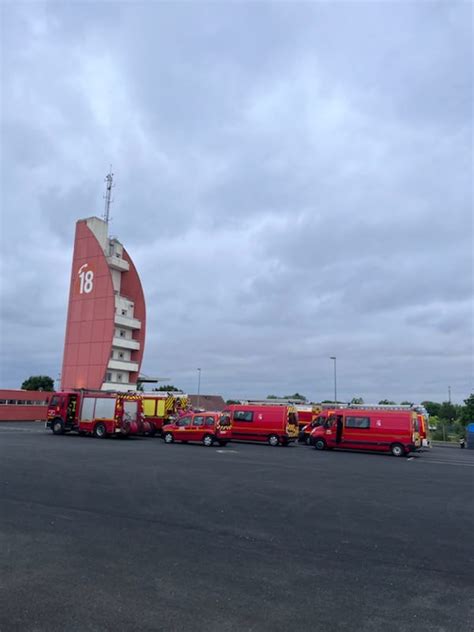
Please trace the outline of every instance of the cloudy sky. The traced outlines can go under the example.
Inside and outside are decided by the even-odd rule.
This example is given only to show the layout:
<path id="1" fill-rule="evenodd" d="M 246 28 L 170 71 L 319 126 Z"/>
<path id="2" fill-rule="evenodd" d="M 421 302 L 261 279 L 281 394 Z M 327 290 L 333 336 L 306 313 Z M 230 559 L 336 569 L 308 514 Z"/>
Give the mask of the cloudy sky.
<path id="1" fill-rule="evenodd" d="M 472 81 L 472 8 L 470 2 L 298 2 L 170 3 L 131 2 L 2 3 L 1 81 L 2 131 L 1 203 L 1 386 L 19 387 L 25 376 L 41 373 L 57 377 L 61 366 L 75 219 L 103 213 L 103 179 L 112 163 L 116 181 L 111 231 L 124 242 L 139 270 L 147 299 L 148 323 L 143 372 L 164 377 L 191 393 L 197 390 L 197 367 L 203 367 L 201 392 L 220 393 L 227 397 L 253 397 L 300 392 L 318 401 L 333 396 L 332 354 L 337 356 L 339 398 L 447 399 L 448 385 L 456 402 L 474 390 L 473 364 Z"/>

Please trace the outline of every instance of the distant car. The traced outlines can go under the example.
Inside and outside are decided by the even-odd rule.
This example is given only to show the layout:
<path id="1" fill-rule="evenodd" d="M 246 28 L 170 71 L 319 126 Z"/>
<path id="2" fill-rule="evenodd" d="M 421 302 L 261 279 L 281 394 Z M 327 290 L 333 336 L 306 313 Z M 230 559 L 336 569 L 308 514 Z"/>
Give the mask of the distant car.
<path id="1" fill-rule="evenodd" d="M 229 417 L 222 417 L 221 413 L 217 412 L 200 412 L 196 413 L 190 413 L 178 419 L 174 422 L 163 426 L 162 433 L 162 437 L 165 443 L 170 444 L 176 441 L 185 443 L 190 442 L 200 442 L 205 446 L 209 447 L 216 443 L 221 446 L 225 446 L 231 438 L 232 433 L 231 428 L 231 421 Z"/>

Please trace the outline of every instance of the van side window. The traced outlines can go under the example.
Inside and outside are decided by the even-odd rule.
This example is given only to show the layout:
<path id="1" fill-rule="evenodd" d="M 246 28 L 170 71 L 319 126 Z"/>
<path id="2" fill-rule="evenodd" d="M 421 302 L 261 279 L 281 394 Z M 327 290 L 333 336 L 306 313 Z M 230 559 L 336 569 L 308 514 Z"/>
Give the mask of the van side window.
<path id="1" fill-rule="evenodd" d="M 183 427 L 188 426 L 191 424 L 191 417 L 182 417 L 182 418 L 178 420 L 177 424 L 179 427 Z"/>
<path id="2" fill-rule="evenodd" d="M 251 422 L 253 421 L 253 411 L 235 411 L 234 414 L 234 421 L 238 421 Z"/>
<path id="3" fill-rule="evenodd" d="M 347 416 L 345 422 L 345 428 L 370 429 L 370 417 L 365 417 Z"/>
<path id="4" fill-rule="evenodd" d="M 207 416 L 205 421 L 205 425 L 208 426 L 214 426 L 215 420 L 213 416 Z"/>
<path id="5" fill-rule="evenodd" d="M 200 426 L 204 425 L 204 417 L 202 416 L 195 416 L 193 421 L 193 425 L 196 426 Z"/>
<path id="6" fill-rule="evenodd" d="M 59 403 L 59 396 L 53 396 L 50 401 L 50 405 L 53 406 L 57 406 Z"/>

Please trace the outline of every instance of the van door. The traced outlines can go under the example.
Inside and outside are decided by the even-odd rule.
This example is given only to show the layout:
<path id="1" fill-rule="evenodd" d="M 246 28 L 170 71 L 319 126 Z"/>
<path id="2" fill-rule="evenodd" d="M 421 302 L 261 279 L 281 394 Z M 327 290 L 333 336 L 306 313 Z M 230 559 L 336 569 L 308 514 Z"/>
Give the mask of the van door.
<path id="1" fill-rule="evenodd" d="M 192 425 L 190 427 L 190 440 L 195 441 L 202 441 L 205 433 L 205 419 L 204 415 L 195 415 L 193 419 Z M 213 433 L 212 429 L 208 432 Z"/>
<path id="2" fill-rule="evenodd" d="M 175 439 L 179 441 L 188 441 L 192 436 L 192 432 L 191 428 L 192 418 L 191 416 L 185 416 L 177 420 L 176 425 Z"/>
<path id="3" fill-rule="evenodd" d="M 297 438 L 298 434 L 298 415 L 295 408 L 287 408 L 287 415 L 286 426 L 285 431 L 289 438 Z"/>
<path id="4" fill-rule="evenodd" d="M 258 440 L 261 435 L 265 435 L 266 430 L 261 428 L 255 428 L 254 423 L 254 411 L 244 410 L 234 410 L 233 414 L 232 429 L 233 436 L 237 439 L 248 440 Z M 261 413 L 259 421 L 260 423 L 263 416 Z"/>
<path id="5" fill-rule="evenodd" d="M 342 442 L 343 438 L 343 416 L 341 415 L 337 415 L 335 425 L 336 423 L 336 445 L 338 445 Z"/>
<path id="6" fill-rule="evenodd" d="M 360 414 L 355 413 L 346 414 L 345 416 L 341 440 L 341 447 L 365 449 L 370 448 L 376 449 L 376 443 L 372 436 L 370 418 L 368 415 Z"/>

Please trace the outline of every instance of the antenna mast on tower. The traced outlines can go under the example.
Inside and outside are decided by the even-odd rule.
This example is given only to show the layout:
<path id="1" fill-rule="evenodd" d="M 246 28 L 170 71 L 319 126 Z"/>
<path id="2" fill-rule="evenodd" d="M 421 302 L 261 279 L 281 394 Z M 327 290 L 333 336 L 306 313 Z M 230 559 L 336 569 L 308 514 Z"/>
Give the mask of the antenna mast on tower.
<path id="1" fill-rule="evenodd" d="M 110 171 L 105 178 L 106 186 L 106 191 L 104 196 L 105 200 L 105 207 L 104 214 L 103 218 L 108 225 L 110 216 L 110 205 L 112 201 L 111 196 L 112 188 L 114 187 L 113 182 L 113 178 L 114 174 Z"/>

